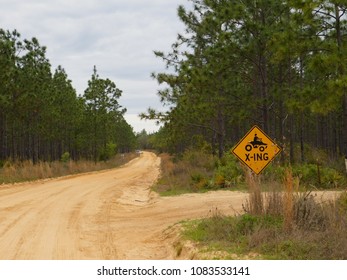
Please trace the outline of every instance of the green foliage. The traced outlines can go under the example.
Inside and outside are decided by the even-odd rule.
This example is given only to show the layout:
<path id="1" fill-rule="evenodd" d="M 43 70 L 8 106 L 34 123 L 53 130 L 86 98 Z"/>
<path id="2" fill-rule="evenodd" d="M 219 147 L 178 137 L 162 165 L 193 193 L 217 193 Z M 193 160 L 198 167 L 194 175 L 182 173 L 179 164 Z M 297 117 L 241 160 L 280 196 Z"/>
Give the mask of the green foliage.
<path id="1" fill-rule="evenodd" d="M 116 155 L 117 149 L 117 145 L 114 143 L 110 142 L 105 145 L 107 146 L 102 149 L 101 150 L 99 158 L 100 160 L 105 161 L 110 159 L 114 156 Z"/>
<path id="2" fill-rule="evenodd" d="M 137 134 L 137 138 L 138 148 L 140 148 L 142 150 L 150 149 L 151 148 L 150 137 L 147 133 L 145 129 L 144 129 L 139 133 Z"/>
<path id="3" fill-rule="evenodd" d="M 64 152 L 61 157 L 61 162 L 66 163 L 70 161 L 70 153 L 68 152 Z"/>
<path id="4" fill-rule="evenodd" d="M 283 181 L 285 174 L 286 167 L 275 163 L 271 163 L 273 164 L 268 165 L 264 171 L 262 173 L 263 179 L 266 183 L 267 182 Z"/>
<path id="5" fill-rule="evenodd" d="M 304 163 L 300 164 L 296 164 L 292 166 L 293 174 L 294 178 L 296 178 L 298 186 L 299 184 L 302 189 L 310 189 L 315 188 L 324 189 L 328 189 L 345 188 L 347 185 L 347 179 L 345 175 L 340 171 L 328 166 L 315 163 Z M 284 180 L 286 167 L 278 164 L 273 163 L 264 170 L 262 174 L 262 179 L 265 184 L 267 183 L 276 182 L 280 183 Z"/>
<path id="6" fill-rule="evenodd" d="M 230 250 L 238 252 L 242 254 L 249 252 L 249 246 L 247 238 L 264 228 L 271 229 L 275 231 L 279 230 L 281 227 L 283 222 L 281 218 L 268 216 L 263 217 L 246 214 L 234 217 L 226 216 L 221 215 L 218 211 L 209 218 L 195 221 L 185 224 L 183 235 L 187 238 L 203 244 L 210 244 L 210 245 L 223 250 Z"/>
<path id="7" fill-rule="evenodd" d="M 116 87 L 115 83 L 108 79 L 103 79 L 99 77 L 95 65 L 92 76 L 88 83 L 88 87 L 85 91 L 84 97 L 86 106 L 86 121 L 85 125 L 90 128 L 89 136 L 92 144 L 91 149 L 95 162 L 98 158 L 98 154 L 101 160 L 109 159 L 112 155 L 111 147 L 106 145 L 116 142 L 117 137 L 114 133 L 122 122 L 124 122 L 123 114 L 124 114 L 126 110 L 121 108 L 118 101 L 121 95 L 122 91 Z"/>
<path id="8" fill-rule="evenodd" d="M 254 233 L 255 228 L 259 223 L 259 219 L 258 217 L 247 214 L 244 215 L 243 214 L 239 220 L 238 219 L 237 226 L 237 232 L 243 235 L 247 235 L 252 233 L 253 231 Z"/>
<path id="9" fill-rule="evenodd" d="M 64 152 L 68 152 L 71 159 L 92 158 L 96 161 L 99 155 L 104 160 L 114 153 L 107 143 L 114 143 L 122 150 L 127 152 L 135 148 L 136 142 L 134 132 L 124 119 L 123 115 L 125 111 L 117 102 L 122 93 L 111 80 L 99 78 L 95 67 L 84 96 L 78 96 L 63 67 L 59 65 L 52 73 L 50 63 L 46 55 L 47 47 L 41 46 L 37 38 L 21 40 L 21 35 L 15 30 L 11 32 L 0 29 L 0 143 L 1 149 L 0 160 L 31 160 L 35 162 L 60 160 Z"/>
<path id="10" fill-rule="evenodd" d="M 188 238 L 198 242 L 206 242 L 213 241 L 230 242 L 235 236 L 236 228 L 237 224 L 233 220 L 233 219 L 229 217 L 224 217 L 219 215 L 215 215 L 208 219 L 199 220 L 186 225 L 184 235 Z"/>
<path id="11" fill-rule="evenodd" d="M 343 193 L 337 200 L 337 204 L 327 203 L 323 204 L 317 202 L 310 196 L 305 195 L 297 197 L 293 206 L 295 210 L 295 225 L 293 229 L 289 231 L 284 228 L 284 205 L 282 204 L 280 208 L 282 212 L 278 215 L 271 215 L 267 214 L 259 215 L 244 214 L 237 216 L 223 216 L 218 210 L 212 213 L 211 217 L 195 221 L 187 222 L 183 224 L 183 236 L 198 243 L 198 246 L 203 246 L 204 250 L 211 251 L 213 256 L 216 250 L 225 252 L 222 258 L 235 258 L 235 253 L 237 259 L 254 257 L 264 259 L 284 259 L 295 260 L 320 259 L 324 260 L 347 259 L 347 237 L 345 233 L 347 224 L 346 199 L 346 193 Z"/>
<path id="12" fill-rule="evenodd" d="M 347 186 L 347 181 L 345 176 L 336 170 L 331 168 L 322 166 L 318 164 L 302 164 L 293 166 L 293 175 L 300 179 L 300 184 L 307 187 L 314 187 L 327 189 L 332 188 L 341 188 Z"/>
<path id="13" fill-rule="evenodd" d="M 154 53 L 171 70 L 167 73 L 155 73 L 151 75 L 164 87 L 159 92 L 160 101 L 169 108 L 166 112 L 158 112 L 151 108 L 142 117 L 156 120 L 164 124 L 158 143 L 161 151 L 181 153 L 186 149 L 195 148 L 202 149 L 207 148 L 213 153 L 221 157 L 228 146 L 233 146 L 253 124 L 257 124 L 287 150 L 281 161 L 317 163 L 317 159 L 308 146 L 323 150 L 334 160 L 347 153 L 347 111 L 346 70 L 347 47 L 345 32 L 347 25 L 344 15 L 346 11 L 346 3 L 342 1 L 199 1 L 191 0 L 191 9 L 181 5 L 178 10 L 178 17 L 185 26 L 187 33 L 178 35 L 169 53 L 158 51 Z M 223 184 L 224 174 L 216 174 L 217 184 Z M 323 163 L 325 157 L 319 157 L 319 162 Z M 299 152 L 294 148 L 299 145 Z"/>
<path id="14" fill-rule="evenodd" d="M 189 192 L 204 192 L 214 187 L 213 183 L 211 180 L 216 160 L 212 155 L 193 150 L 189 150 L 182 155 L 175 158 L 171 157 L 167 154 L 161 154 L 161 177 L 155 187 L 153 188 L 162 195 L 176 195 Z"/>
<path id="15" fill-rule="evenodd" d="M 216 186 L 221 187 L 233 187 L 238 186 L 243 183 L 244 183 L 245 179 L 244 178 L 244 172 L 242 169 L 241 165 L 237 159 L 236 160 L 235 156 L 230 153 L 226 153 L 219 161 L 215 170 L 214 175 L 214 182 Z"/>
<path id="16" fill-rule="evenodd" d="M 215 162 L 214 158 L 208 153 L 202 152 L 198 150 L 189 150 L 185 151 L 182 157 L 182 160 L 189 163 L 190 165 L 195 167 L 204 169 L 208 172 L 210 172 L 214 170 Z"/>
<path id="17" fill-rule="evenodd" d="M 169 159 L 169 156 L 162 157 L 162 175 L 156 187 L 157 191 L 162 194 L 175 195 L 187 192 L 193 192 L 223 189 L 227 188 L 236 190 L 248 188 L 245 178 L 245 172 L 244 168 L 237 158 L 230 153 L 226 153 L 220 160 L 207 153 L 195 150 L 188 150 L 181 155 Z M 295 189 L 305 190 L 316 189 L 328 189 L 345 188 L 347 185 L 347 179 L 342 173 L 332 168 L 315 164 L 299 164 L 293 166 L 294 185 Z M 275 188 L 283 189 L 281 186 L 285 179 L 286 167 L 272 162 L 264 171 L 261 176 L 262 187 L 268 190 L 272 190 Z"/>
<path id="18" fill-rule="evenodd" d="M 293 176 L 298 178 L 301 186 L 310 187 L 317 187 L 318 185 L 317 165 L 313 164 L 299 164 L 292 167 Z M 267 182 L 279 180 L 281 182 L 284 180 L 285 176 L 286 167 L 284 166 L 273 164 L 266 168 L 263 175 L 264 175 L 264 180 Z"/>

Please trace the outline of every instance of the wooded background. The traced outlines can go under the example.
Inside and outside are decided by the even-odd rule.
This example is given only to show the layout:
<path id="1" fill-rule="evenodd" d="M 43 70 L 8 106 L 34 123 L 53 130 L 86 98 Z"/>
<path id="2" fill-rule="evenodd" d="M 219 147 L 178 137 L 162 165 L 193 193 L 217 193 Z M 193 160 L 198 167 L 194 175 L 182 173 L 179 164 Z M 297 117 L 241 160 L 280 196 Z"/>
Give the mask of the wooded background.
<path id="1" fill-rule="evenodd" d="M 198 143 L 207 144 L 220 156 L 235 144 L 255 124 L 259 126 L 281 146 L 288 150 L 288 159 L 292 162 L 305 161 L 306 150 L 310 147 L 323 149 L 333 158 L 347 157 L 347 46 L 346 42 L 347 30 L 346 14 L 347 1 L 299 0 L 280 1 L 258 0 L 190 0 L 191 7 L 181 6 L 178 10 L 179 19 L 185 24 L 186 29 L 183 34 L 179 34 L 169 53 L 155 52 L 166 64 L 168 71 L 164 73 L 153 73 L 153 77 L 161 84 L 167 84 L 166 89 L 158 91 L 161 101 L 169 109 L 165 112 L 159 112 L 151 108 L 141 117 L 159 120 L 166 123 L 153 142 L 164 150 L 181 151 Z"/>
<path id="2" fill-rule="evenodd" d="M 161 130 L 153 136 L 151 146 L 163 151 L 179 153 L 189 148 L 207 149 L 220 157 L 234 145 L 255 124 L 259 126 L 285 150 L 281 155 L 283 161 L 305 162 L 308 150 L 313 149 L 323 150 L 333 159 L 347 158 L 347 0 L 291 0 L 287 1 L 255 0 L 187 0 L 187 5 L 178 7 L 178 16 L 185 26 L 185 32 L 178 35 L 169 53 L 155 51 L 155 55 L 162 59 L 168 68 L 167 72 L 152 74 L 153 78 L 167 87 L 159 90 L 158 95 L 168 111 L 159 112 L 152 108 L 140 116 L 149 119 L 155 119 L 164 124 Z M 67 151 L 73 159 L 84 158 L 96 160 L 105 159 L 116 151 L 129 151 L 136 146 L 136 136 L 124 117 L 125 109 L 119 105 L 118 100 L 122 93 L 111 80 L 99 77 L 95 66 L 84 95 L 78 95 L 62 65 L 53 71 L 46 55 L 46 47 L 41 46 L 36 38 L 22 39 L 17 31 L 0 30 L 0 160 L 11 159 L 15 160 L 50 161 L 58 159 Z"/>
<path id="3" fill-rule="evenodd" d="M 35 163 L 41 160 L 46 161 L 52 161 L 60 159 L 64 153 L 73 159 L 81 159 L 104 160 L 118 152 L 126 152 L 135 148 L 136 138 L 132 128 L 125 120 L 123 116 L 126 110 L 119 105 L 118 100 L 122 92 L 111 80 L 100 78 L 95 65 L 83 97 L 77 94 L 63 67 L 59 66 L 52 72 L 50 63 L 46 55 L 46 47 L 40 45 L 36 38 L 22 40 L 18 31 L 7 31 L 0 29 L 0 160 L 30 160 Z"/>

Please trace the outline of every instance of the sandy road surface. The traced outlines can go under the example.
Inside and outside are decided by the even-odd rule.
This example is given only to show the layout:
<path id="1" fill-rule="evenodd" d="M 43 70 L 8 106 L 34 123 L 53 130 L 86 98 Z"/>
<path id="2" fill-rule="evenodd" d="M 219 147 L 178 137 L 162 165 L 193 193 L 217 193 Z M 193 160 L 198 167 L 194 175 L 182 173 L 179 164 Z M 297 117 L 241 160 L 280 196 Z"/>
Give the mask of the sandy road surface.
<path id="1" fill-rule="evenodd" d="M 143 153 L 140 157 L 133 160 L 121 168 L 105 171 L 31 183 L 25 183 L 12 186 L 0 186 L 0 259 L 171 259 L 175 258 L 172 246 L 172 232 L 167 228 L 179 221 L 190 218 L 199 218 L 208 216 L 210 211 L 216 208 L 225 214 L 234 213 L 241 210 L 241 206 L 247 194 L 236 192 L 213 192 L 205 194 L 189 194 L 177 197 L 161 198 L 148 190 L 158 177 L 160 160 L 153 153 Z"/>
<path id="2" fill-rule="evenodd" d="M 165 232 L 166 228 L 174 223 L 187 218 L 201 217 L 208 214 L 209 210 L 218 205 L 220 209 L 231 210 L 229 201 L 220 206 L 218 200 L 225 200 L 224 196 L 217 198 L 207 195 L 197 201 L 193 195 L 186 195 L 179 198 L 160 198 L 148 190 L 158 177 L 160 161 L 153 153 L 144 153 L 139 157 L 118 169 L 56 179 L 8 186 L 0 186 L 0 259 L 161 259 L 172 258 L 172 247 Z M 235 200 L 239 194 L 234 194 Z"/>

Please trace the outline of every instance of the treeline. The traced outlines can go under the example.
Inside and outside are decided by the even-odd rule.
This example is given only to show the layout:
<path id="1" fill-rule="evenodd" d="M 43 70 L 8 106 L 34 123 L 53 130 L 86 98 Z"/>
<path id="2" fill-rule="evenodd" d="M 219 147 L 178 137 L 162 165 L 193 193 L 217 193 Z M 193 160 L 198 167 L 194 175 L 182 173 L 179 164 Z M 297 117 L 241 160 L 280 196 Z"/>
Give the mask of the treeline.
<path id="1" fill-rule="evenodd" d="M 347 1 L 304 0 L 241 0 L 230 1 L 222 0 L 190 0 L 191 8 L 179 7 L 178 16 L 185 25 L 186 29 L 184 34 L 179 34 L 169 53 L 155 52 L 167 65 L 171 72 L 153 74 L 159 83 L 167 85 L 166 89 L 158 91 L 161 101 L 169 108 L 167 112 L 158 112 L 151 108 L 142 117 L 162 121 L 165 125 L 156 136 L 154 141 L 158 147 L 168 151 L 178 152 L 195 145 L 208 146 L 220 156 L 231 147 L 255 124 L 261 127 L 288 152 L 288 161 L 305 161 L 307 146 L 326 150 L 332 157 L 347 156 L 347 14 Z"/>
<path id="2" fill-rule="evenodd" d="M 69 79 L 64 69 L 59 65 L 52 74 L 50 63 L 46 56 L 46 47 L 40 45 L 36 38 L 22 40 L 20 35 L 16 30 L 11 32 L 0 29 L 0 160 L 10 159 L 14 160 L 51 161 L 60 159 L 63 155 L 75 159 L 83 158 L 96 160 L 105 160 L 118 151 L 125 152 L 135 148 L 136 140 L 132 127 L 124 120 L 125 109 L 119 105 L 118 100 L 122 93 L 111 80 L 100 78 L 95 67 L 83 96 L 78 96 Z"/>

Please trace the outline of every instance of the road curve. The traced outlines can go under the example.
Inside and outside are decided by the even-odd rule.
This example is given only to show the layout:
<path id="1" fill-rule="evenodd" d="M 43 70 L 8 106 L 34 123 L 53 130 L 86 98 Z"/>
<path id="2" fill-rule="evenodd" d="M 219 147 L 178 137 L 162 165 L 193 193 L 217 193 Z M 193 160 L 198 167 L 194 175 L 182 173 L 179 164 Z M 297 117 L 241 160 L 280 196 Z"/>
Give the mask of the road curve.
<path id="1" fill-rule="evenodd" d="M 159 173 L 159 160 L 153 153 L 145 153 L 140 157 L 133 160 L 121 168 L 81 175 L 64 177 L 57 179 L 10 185 L 0 186 L 0 259 L 102 259 L 117 258 L 116 246 L 114 242 L 110 219 L 112 205 L 119 199 L 126 201 L 129 191 L 135 200 L 142 201 L 144 197 L 148 197 L 149 187 L 156 179 Z M 136 186 L 142 186 L 141 190 L 135 193 Z"/>
<path id="2" fill-rule="evenodd" d="M 217 208 L 224 213 L 233 213 L 241 209 L 241 201 L 246 195 L 242 193 L 230 192 L 214 192 L 202 195 L 196 194 L 189 194 L 177 197 L 169 197 L 161 198 L 150 190 L 151 185 L 156 181 L 159 175 L 160 159 L 153 153 L 144 152 L 141 156 L 133 160 L 120 168 L 104 171 L 33 182 L 0 186 L 0 259 L 5 260 L 11 259 L 50 260 L 59 259 L 63 260 L 84 259 L 175 259 L 175 254 L 172 244 L 174 233 L 167 229 L 172 225 L 185 219 L 206 217 L 213 210 Z"/>
<path id="3" fill-rule="evenodd" d="M 224 214 L 242 213 L 242 204 L 247 197 L 247 193 L 227 191 L 211 192 L 204 194 L 188 194 L 175 197 L 166 197 L 162 198 L 150 191 L 150 186 L 157 180 L 159 173 L 160 159 L 153 153 L 144 152 L 141 156 L 121 167 L 116 169 L 34 182 L 0 186 L 0 260 L 17 259 L 32 260 L 39 259 L 43 260 L 124 259 L 132 260 L 137 259 L 173 259 L 177 256 L 172 244 L 177 234 L 170 226 L 182 220 L 207 217 L 217 210 Z"/>

